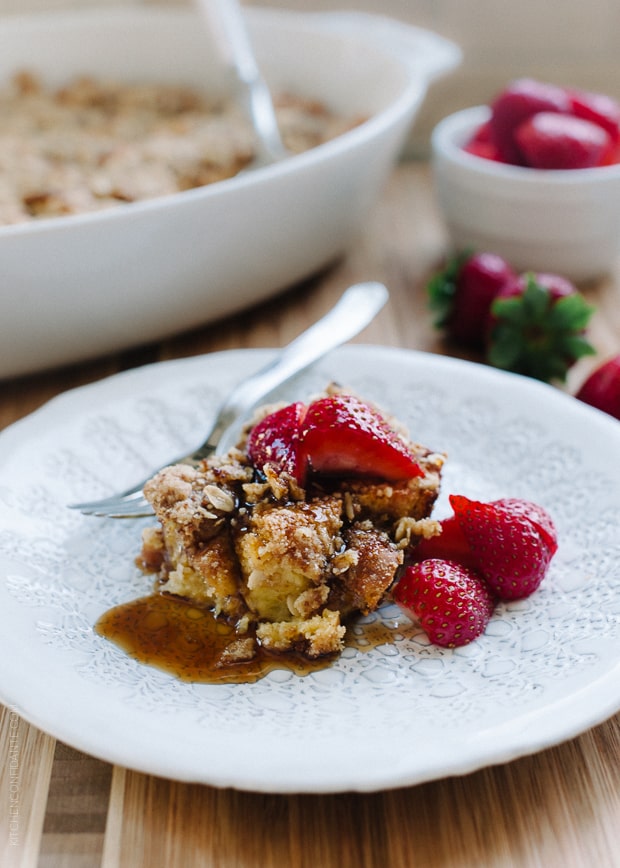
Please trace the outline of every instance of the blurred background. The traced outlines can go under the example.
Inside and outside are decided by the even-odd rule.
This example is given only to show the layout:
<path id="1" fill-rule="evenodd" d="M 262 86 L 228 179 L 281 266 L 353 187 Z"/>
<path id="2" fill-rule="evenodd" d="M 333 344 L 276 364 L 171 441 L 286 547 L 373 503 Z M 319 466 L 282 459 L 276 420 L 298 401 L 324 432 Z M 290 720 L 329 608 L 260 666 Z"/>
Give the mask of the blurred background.
<path id="1" fill-rule="evenodd" d="M 243 0 L 246 6 L 266 6 L 308 11 L 353 9 L 382 13 L 435 31 L 456 41 L 464 52 L 464 61 L 458 72 L 435 84 L 416 122 L 409 149 L 414 155 L 424 156 L 427 151 L 429 131 L 440 118 L 459 108 L 486 102 L 511 78 L 526 75 L 565 85 L 571 84 L 620 97 L 620 65 L 618 61 L 618 35 L 620 31 L 620 2 L 614 0 L 523 0 L 372 0 Z M 64 8 L 137 5 L 188 5 L 192 0 L 0 0 L 0 14 L 12 14 L 33 11 L 51 11 Z"/>

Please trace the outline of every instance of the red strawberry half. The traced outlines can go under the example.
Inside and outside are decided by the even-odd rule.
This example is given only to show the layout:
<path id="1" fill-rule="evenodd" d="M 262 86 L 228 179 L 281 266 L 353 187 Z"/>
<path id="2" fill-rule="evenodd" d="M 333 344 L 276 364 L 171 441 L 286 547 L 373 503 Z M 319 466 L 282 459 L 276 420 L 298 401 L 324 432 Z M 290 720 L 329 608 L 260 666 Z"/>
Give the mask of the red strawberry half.
<path id="1" fill-rule="evenodd" d="M 248 455 L 255 467 L 262 469 L 269 463 L 279 472 L 285 472 L 294 477 L 301 486 L 305 486 L 309 473 L 334 476 L 350 475 L 377 478 L 387 481 L 397 481 L 423 475 L 423 471 L 403 440 L 376 409 L 354 396 L 341 394 L 320 399 L 307 406 L 300 401 L 284 407 L 267 416 L 250 431 L 247 444 Z"/>
<path id="2" fill-rule="evenodd" d="M 620 354 L 608 360 L 592 372 L 576 393 L 578 399 L 620 420 Z"/>
<path id="3" fill-rule="evenodd" d="M 620 103 L 607 95 L 579 90 L 569 90 L 568 94 L 571 105 L 571 113 L 577 117 L 593 122 L 605 129 L 614 145 L 620 143 Z"/>
<path id="4" fill-rule="evenodd" d="M 271 464 L 280 472 L 286 472 L 302 485 L 305 477 L 305 468 L 299 453 L 299 433 L 306 411 L 305 405 L 301 402 L 295 402 L 271 413 L 250 430 L 247 443 L 248 454 L 254 466 L 261 469 L 267 464 Z"/>
<path id="5" fill-rule="evenodd" d="M 433 558 L 454 561 L 466 567 L 477 569 L 477 560 L 472 553 L 468 541 L 463 532 L 459 523 L 454 515 L 440 520 L 441 533 L 432 537 L 422 539 L 410 548 L 407 554 L 408 561 L 417 562 Z"/>
<path id="6" fill-rule="evenodd" d="M 557 551 L 558 545 L 557 532 L 554 523 L 547 511 L 539 505 L 530 501 L 518 498 L 504 498 L 491 502 L 491 506 L 498 506 L 508 509 L 511 513 L 520 515 L 526 518 L 535 524 L 542 535 L 552 555 Z"/>
<path id="7" fill-rule="evenodd" d="M 433 643 L 445 647 L 458 647 L 469 643 L 484 632 L 494 610 L 494 599 L 483 580 L 473 572 L 454 562 L 437 559 L 430 559 L 407 568 L 393 590 L 393 598 L 408 617 L 418 621 Z"/>
<path id="8" fill-rule="evenodd" d="M 478 570 L 494 593 L 502 600 L 514 600 L 526 597 L 536 590 L 545 576 L 555 549 L 548 541 L 549 530 L 541 530 L 540 521 L 533 521 L 524 508 L 516 508 L 509 501 L 485 503 L 469 499 L 461 495 L 450 495 L 450 502 L 461 528 L 478 563 Z"/>
<path id="9" fill-rule="evenodd" d="M 308 407 L 300 434 L 300 443 L 303 456 L 311 470 L 317 474 L 367 476 L 389 481 L 396 481 L 423 475 L 423 472 L 403 440 L 376 410 L 356 397 L 349 395 L 335 395 L 317 400 Z"/>
<path id="10" fill-rule="evenodd" d="M 500 151 L 491 136 L 490 123 L 488 122 L 479 127 L 467 143 L 463 146 L 463 150 L 473 155 L 498 162 L 504 162 Z"/>

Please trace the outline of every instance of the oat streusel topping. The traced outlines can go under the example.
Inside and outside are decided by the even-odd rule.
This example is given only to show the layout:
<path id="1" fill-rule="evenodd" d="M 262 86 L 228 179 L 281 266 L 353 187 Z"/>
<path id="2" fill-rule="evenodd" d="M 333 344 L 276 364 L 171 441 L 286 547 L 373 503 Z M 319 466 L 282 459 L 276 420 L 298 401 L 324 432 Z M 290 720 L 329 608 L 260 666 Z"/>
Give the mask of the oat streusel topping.
<path id="1" fill-rule="evenodd" d="M 233 104 L 212 102 L 191 87 L 144 83 L 131 84 L 80 77 L 57 89 L 48 88 L 32 74 L 23 70 L 0 91 L 0 225 L 89 212 L 195 188 L 233 176 L 251 161 L 254 154 L 252 130 Z M 335 117 L 320 103 L 286 95 L 278 98 L 276 108 L 283 139 L 291 152 L 302 152 L 333 138 L 361 120 Z"/>
<path id="2" fill-rule="evenodd" d="M 308 490 L 301 489 L 289 474 L 253 467 L 242 442 L 226 455 L 205 460 L 197 467 L 179 465 L 166 468 L 147 483 L 144 493 L 153 506 L 160 526 L 145 530 L 139 562 L 145 571 L 158 573 L 161 590 L 207 607 L 236 626 L 242 655 L 250 654 L 249 630 L 263 647 L 275 652 L 295 650 L 312 659 L 342 651 L 347 618 L 354 613 L 368 614 L 378 608 L 404 560 L 404 549 L 419 539 L 438 533 L 438 524 L 430 517 L 439 489 L 444 456 L 408 440 L 423 475 L 391 483 L 355 477 L 313 482 Z"/>

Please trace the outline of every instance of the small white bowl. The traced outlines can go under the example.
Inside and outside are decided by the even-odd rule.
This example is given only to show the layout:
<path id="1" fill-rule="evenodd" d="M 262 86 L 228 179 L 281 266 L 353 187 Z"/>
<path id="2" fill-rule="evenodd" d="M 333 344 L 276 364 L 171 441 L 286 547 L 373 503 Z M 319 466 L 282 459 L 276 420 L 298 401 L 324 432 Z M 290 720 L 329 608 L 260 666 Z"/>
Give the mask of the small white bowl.
<path id="1" fill-rule="evenodd" d="M 601 277 L 617 264 L 620 253 L 620 165 L 578 170 L 539 170 L 503 164 L 467 153 L 462 149 L 477 128 L 489 118 L 490 110 L 485 105 L 460 111 L 445 118 L 435 127 L 432 137 L 433 173 L 437 198 L 455 249 L 471 248 L 504 256 L 518 270 L 552 271 L 579 282 Z"/>

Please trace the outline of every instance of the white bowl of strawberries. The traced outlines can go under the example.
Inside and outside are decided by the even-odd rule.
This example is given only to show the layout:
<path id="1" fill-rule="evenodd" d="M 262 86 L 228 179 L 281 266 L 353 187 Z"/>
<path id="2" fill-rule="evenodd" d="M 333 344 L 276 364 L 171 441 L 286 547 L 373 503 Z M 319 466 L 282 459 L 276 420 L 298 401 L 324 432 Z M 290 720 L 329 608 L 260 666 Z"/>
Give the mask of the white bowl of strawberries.
<path id="1" fill-rule="evenodd" d="M 564 88 L 522 78 L 508 85 L 489 106 L 478 106 L 449 115 L 437 125 L 432 135 L 433 168 L 436 194 L 454 247 L 490 250 L 508 259 L 516 268 L 558 272 L 577 282 L 598 278 L 616 267 L 620 250 L 620 105 L 609 97 Z"/>

